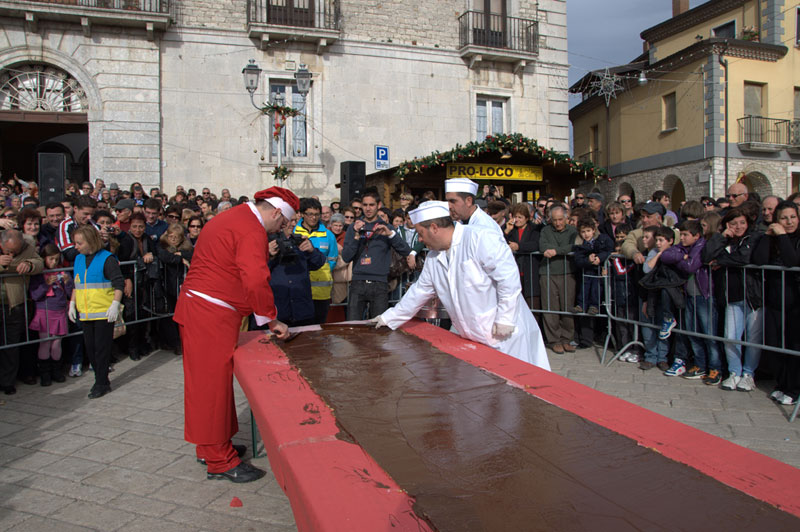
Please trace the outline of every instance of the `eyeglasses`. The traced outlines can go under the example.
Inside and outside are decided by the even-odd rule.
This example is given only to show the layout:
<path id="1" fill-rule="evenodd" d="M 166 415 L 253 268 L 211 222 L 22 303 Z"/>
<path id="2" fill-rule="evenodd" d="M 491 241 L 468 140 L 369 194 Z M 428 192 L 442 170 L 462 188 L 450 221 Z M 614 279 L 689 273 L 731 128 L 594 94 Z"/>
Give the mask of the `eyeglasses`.
<path id="1" fill-rule="evenodd" d="M 583 196 L 576 196 L 577 201 L 578 200 L 582 200 L 586 198 Z"/>
<path id="2" fill-rule="evenodd" d="M 632 200 L 630 199 L 623 199 L 619 201 L 622 203 L 632 203 Z"/>
<path id="3" fill-rule="evenodd" d="M 9 213 L 2 216 L 5 218 L 16 218 L 16 215 L 12 214 L 13 213 Z"/>
<path id="4" fill-rule="evenodd" d="M 539 204 L 538 205 L 539 208 L 544 208 L 546 207 L 546 203 L 541 203 Z"/>
<path id="5" fill-rule="evenodd" d="M 354 216 L 350 215 L 346 215 L 344 216 L 345 220 L 353 220 L 354 218 Z"/>
<path id="6" fill-rule="evenodd" d="M 166 218 L 175 219 L 179 219 L 181 218 L 177 215 L 172 214 L 168 214 L 167 216 L 166 214 Z"/>
<path id="7" fill-rule="evenodd" d="M 355 206 L 352 208 L 356 211 L 360 211 L 363 209 L 360 207 L 355 207 Z"/>
<path id="8" fill-rule="evenodd" d="M 747 193 L 740 193 L 736 194 L 730 193 L 725 195 L 727 196 L 726 197 L 730 199 L 734 199 L 744 195 Z"/>
<path id="9" fill-rule="evenodd" d="M 198 228 L 196 229 L 201 229 L 202 227 L 201 225 L 193 224 L 192 224 L 187 227 L 191 229 Z"/>
<path id="10" fill-rule="evenodd" d="M 710 202 L 703 202 L 703 206 L 709 207 L 707 206 L 713 206 L 714 204 Z"/>
<path id="11" fill-rule="evenodd" d="M 303 213 L 304 217 L 309 218 L 319 218 L 321 214 L 318 212 L 305 212 L 307 213 Z"/>

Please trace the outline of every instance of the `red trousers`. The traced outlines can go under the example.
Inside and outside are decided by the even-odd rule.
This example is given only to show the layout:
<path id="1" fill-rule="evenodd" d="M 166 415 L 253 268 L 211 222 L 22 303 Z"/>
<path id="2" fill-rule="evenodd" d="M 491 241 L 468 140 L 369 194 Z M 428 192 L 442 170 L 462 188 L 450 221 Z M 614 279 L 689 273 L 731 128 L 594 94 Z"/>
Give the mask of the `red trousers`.
<path id="1" fill-rule="evenodd" d="M 238 312 L 216 305 L 196 296 L 188 297 L 184 292 L 180 298 L 175 317 L 179 325 L 183 349 L 185 426 L 185 440 L 197 444 L 197 457 L 205 459 L 210 473 L 224 472 L 238 465 L 240 460 L 232 446 L 231 437 L 239 431 L 233 393 L 233 354 L 237 344 L 241 321 L 241 317 Z"/>

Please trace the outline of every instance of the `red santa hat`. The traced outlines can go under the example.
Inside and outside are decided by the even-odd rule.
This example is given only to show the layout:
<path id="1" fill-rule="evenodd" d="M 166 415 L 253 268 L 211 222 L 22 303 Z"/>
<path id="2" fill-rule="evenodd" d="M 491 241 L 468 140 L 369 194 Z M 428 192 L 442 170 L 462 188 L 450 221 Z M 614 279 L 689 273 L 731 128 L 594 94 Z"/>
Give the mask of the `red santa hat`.
<path id="1" fill-rule="evenodd" d="M 253 196 L 256 201 L 265 200 L 274 207 L 280 209 L 283 215 L 287 220 L 291 219 L 299 208 L 299 199 L 294 193 L 287 189 L 274 186 L 258 192 Z"/>

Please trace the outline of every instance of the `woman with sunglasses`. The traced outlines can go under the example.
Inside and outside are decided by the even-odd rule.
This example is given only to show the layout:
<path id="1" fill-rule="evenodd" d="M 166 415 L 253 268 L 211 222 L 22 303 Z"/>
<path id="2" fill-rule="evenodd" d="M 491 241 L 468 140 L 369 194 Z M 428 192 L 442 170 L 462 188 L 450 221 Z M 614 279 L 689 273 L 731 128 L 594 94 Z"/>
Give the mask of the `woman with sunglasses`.
<path id="1" fill-rule="evenodd" d="M 347 228 L 354 222 L 356 217 L 356 213 L 354 209 L 350 207 L 346 207 L 343 211 L 344 223 L 344 231 L 346 232 Z"/>
<path id="2" fill-rule="evenodd" d="M 187 228 L 187 238 L 193 247 L 196 246 L 200 233 L 203 227 L 204 223 L 203 217 L 199 215 L 193 215 L 187 222 L 186 226 Z"/>

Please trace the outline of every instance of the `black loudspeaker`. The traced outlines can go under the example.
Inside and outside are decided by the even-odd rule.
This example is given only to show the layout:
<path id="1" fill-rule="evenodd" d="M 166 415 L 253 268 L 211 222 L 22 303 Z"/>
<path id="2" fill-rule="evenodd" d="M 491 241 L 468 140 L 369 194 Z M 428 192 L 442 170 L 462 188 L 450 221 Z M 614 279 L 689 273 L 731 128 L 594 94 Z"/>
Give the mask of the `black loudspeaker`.
<path id="1" fill-rule="evenodd" d="M 341 194 L 340 200 L 342 208 L 348 205 L 354 197 L 360 197 L 365 188 L 366 163 L 363 161 L 345 161 L 340 163 L 340 172 Z"/>
<path id="2" fill-rule="evenodd" d="M 60 202 L 64 197 L 64 190 L 66 174 L 66 156 L 62 153 L 38 153 L 38 167 L 39 201 L 41 206 L 51 202 Z"/>

